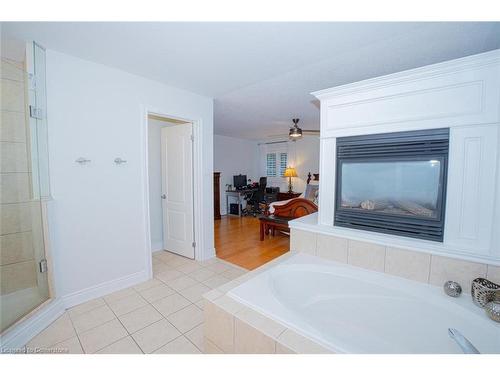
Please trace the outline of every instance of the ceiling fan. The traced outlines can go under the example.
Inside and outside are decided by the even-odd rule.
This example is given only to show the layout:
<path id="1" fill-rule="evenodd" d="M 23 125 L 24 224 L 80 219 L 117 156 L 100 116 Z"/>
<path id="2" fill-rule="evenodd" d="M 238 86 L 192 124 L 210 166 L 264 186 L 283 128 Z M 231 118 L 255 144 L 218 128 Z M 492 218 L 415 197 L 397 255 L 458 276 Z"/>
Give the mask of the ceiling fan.
<path id="1" fill-rule="evenodd" d="M 312 134 L 319 135 L 321 131 L 317 130 L 305 130 L 301 129 L 298 125 L 299 119 L 295 118 L 296 119 L 292 119 L 293 124 L 294 124 L 289 130 L 289 139 L 293 141 L 295 141 L 301 138 L 302 138 L 303 134 Z"/>

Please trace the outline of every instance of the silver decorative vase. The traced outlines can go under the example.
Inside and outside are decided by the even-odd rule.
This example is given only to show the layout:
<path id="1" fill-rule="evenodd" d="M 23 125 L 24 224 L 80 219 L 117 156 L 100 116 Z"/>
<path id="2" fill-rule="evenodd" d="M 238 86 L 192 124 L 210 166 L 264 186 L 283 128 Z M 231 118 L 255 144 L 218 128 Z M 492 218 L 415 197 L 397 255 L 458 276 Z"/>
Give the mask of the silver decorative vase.
<path id="1" fill-rule="evenodd" d="M 462 290 L 461 286 L 457 282 L 451 281 L 447 281 L 443 286 L 444 291 L 448 296 L 455 297 L 459 297 L 462 292 Z"/>
<path id="2" fill-rule="evenodd" d="M 491 301 L 486 304 L 484 308 L 488 316 L 493 320 L 497 322 L 500 322 L 500 301 Z"/>

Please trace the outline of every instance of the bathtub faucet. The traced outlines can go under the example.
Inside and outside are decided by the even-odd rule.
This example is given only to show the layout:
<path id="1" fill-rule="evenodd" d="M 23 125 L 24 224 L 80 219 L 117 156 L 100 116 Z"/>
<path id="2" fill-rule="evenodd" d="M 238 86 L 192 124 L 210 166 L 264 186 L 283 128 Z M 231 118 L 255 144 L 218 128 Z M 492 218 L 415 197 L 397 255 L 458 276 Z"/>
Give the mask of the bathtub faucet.
<path id="1" fill-rule="evenodd" d="M 462 350 L 464 354 L 480 354 L 480 353 L 469 340 L 462 335 L 459 331 L 453 328 L 449 328 L 448 331 L 449 336 L 454 340 L 461 349 Z"/>

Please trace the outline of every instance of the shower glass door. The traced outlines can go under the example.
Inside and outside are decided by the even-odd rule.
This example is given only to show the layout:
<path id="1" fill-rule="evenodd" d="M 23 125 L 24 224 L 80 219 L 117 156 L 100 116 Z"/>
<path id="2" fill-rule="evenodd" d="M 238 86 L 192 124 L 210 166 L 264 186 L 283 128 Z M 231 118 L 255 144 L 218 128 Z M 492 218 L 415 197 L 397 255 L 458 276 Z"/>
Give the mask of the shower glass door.
<path id="1" fill-rule="evenodd" d="M 0 143 L 1 147 L 0 176 L 0 332 L 3 332 L 47 300 L 50 296 L 44 238 L 44 227 L 43 212 L 44 202 L 50 195 L 48 172 L 48 156 L 45 87 L 45 51 L 38 45 L 12 39 L 3 33 L 1 47 L 1 100 Z"/>

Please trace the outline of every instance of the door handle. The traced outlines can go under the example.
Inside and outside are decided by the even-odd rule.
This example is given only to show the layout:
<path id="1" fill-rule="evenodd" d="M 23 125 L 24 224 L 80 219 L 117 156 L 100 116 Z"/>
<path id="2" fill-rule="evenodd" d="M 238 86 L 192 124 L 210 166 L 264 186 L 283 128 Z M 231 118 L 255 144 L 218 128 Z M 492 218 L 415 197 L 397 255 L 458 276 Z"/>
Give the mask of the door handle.
<path id="1" fill-rule="evenodd" d="M 166 199 L 166 194 L 162 194 L 161 197 L 161 199 Z"/>

